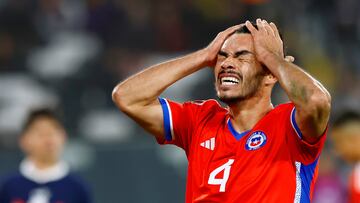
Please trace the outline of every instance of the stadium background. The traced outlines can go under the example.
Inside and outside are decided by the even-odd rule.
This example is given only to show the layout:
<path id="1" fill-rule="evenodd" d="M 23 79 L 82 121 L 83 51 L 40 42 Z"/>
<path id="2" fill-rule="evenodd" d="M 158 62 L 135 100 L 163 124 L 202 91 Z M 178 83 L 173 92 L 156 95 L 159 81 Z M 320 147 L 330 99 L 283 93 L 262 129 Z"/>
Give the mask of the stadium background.
<path id="1" fill-rule="evenodd" d="M 153 139 L 116 109 L 111 100 L 111 90 L 119 81 L 149 65 L 204 47 L 221 31 L 231 25 L 259 17 L 275 22 L 283 32 L 288 54 L 295 56 L 296 62 L 322 82 L 330 91 L 333 97 L 333 116 L 344 109 L 360 110 L 360 12 L 360 0 L 291 0 L 285 1 L 271 0 L 105 0 L 0 0 L 0 178 L 18 168 L 18 164 L 22 157 L 17 145 L 17 138 L 27 112 L 33 107 L 52 106 L 61 110 L 69 136 L 69 140 L 64 157 L 80 175 L 90 183 L 96 203 L 129 202 L 170 202 L 177 203 L 184 202 L 186 171 L 186 160 L 183 152 L 171 146 L 159 147 Z M 181 101 L 189 99 L 203 99 L 214 97 L 213 78 L 210 69 L 205 69 L 178 83 L 166 92 L 164 96 Z M 348 169 L 337 161 L 328 142 L 324 162 L 334 166 L 339 175 Z M 281 91 L 276 91 L 272 101 L 276 104 L 287 100 L 286 95 Z M 325 201 L 320 198 L 317 202 Z"/>

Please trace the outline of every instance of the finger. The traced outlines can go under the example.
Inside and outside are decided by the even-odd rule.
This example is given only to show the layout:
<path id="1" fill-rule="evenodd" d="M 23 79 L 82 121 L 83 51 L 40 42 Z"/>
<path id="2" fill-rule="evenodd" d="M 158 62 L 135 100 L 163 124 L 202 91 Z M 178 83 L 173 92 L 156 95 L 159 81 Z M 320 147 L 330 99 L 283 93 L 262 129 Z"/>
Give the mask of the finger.
<path id="1" fill-rule="evenodd" d="M 257 31 L 257 30 L 252 24 L 250 21 L 246 21 L 245 25 L 251 33 L 252 34 L 256 33 Z"/>
<path id="2" fill-rule="evenodd" d="M 275 36 L 275 34 L 273 30 L 270 26 L 266 20 L 263 20 L 262 22 L 265 29 L 266 29 L 267 33 L 273 36 Z"/>
<path id="3" fill-rule="evenodd" d="M 264 32 L 267 33 L 266 28 L 265 30 L 263 22 L 259 17 L 256 21 L 257 27 L 258 25 L 258 29 L 260 32 Z"/>
<path id="4" fill-rule="evenodd" d="M 256 19 L 256 23 L 257 25 L 261 24 L 262 20 L 259 18 Z"/>
<path id="5" fill-rule="evenodd" d="M 240 29 L 243 24 L 240 24 L 230 27 L 223 31 L 218 34 L 213 42 L 215 44 L 216 48 L 217 46 L 221 46 L 228 37 L 233 34 L 236 30 Z"/>
<path id="6" fill-rule="evenodd" d="M 239 24 L 228 28 L 222 32 L 222 34 L 225 38 L 232 34 L 237 30 L 241 28 L 243 25 L 244 24 Z"/>
<path id="7" fill-rule="evenodd" d="M 262 28 L 262 20 L 259 18 L 256 19 L 256 24 L 258 27 L 259 30 L 261 26 Z"/>
<path id="8" fill-rule="evenodd" d="M 293 56 L 289 56 L 289 55 L 285 57 L 285 59 L 286 61 L 291 63 L 295 61 L 295 58 Z"/>
<path id="9" fill-rule="evenodd" d="M 280 39 L 280 35 L 276 25 L 272 22 L 271 21 L 270 26 L 274 32 L 276 37 L 279 37 Z"/>

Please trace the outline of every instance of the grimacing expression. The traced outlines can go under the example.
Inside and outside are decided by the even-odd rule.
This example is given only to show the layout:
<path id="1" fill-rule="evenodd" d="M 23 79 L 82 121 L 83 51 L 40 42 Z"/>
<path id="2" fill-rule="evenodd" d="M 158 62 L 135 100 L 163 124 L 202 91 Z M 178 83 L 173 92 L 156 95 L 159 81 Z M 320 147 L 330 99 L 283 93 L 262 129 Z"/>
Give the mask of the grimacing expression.
<path id="1" fill-rule="evenodd" d="M 66 137 L 65 131 L 61 125 L 61 124 L 54 120 L 46 117 L 41 117 L 34 121 L 28 128 L 24 133 L 21 139 L 21 144 L 22 148 L 27 155 L 34 158 L 46 161 L 53 161 L 59 159 L 61 155 L 65 143 Z"/>
<path id="2" fill-rule="evenodd" d="M 217 62 L 214 69 L 215 77 L 215 86 L 217 94 L 220 100 L 226 103 L 234 102 L 252 97 L 257 93 L 261 86 L 263 79 L 266 74 L 266 72 L 260 63 L 256 60 L 252 36 L 246 33 L 235 33 L 228 38 L 224 43 L 218 55 Z"/>

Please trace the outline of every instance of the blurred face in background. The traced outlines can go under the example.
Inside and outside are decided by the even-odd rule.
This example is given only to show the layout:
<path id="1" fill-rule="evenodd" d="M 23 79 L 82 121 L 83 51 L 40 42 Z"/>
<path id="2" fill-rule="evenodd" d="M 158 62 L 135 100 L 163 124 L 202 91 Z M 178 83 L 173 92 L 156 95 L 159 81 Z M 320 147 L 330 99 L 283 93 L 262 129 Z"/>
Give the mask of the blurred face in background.
<path id="1" fill-rule="evenodd" d="M 215 84 L 217 95 L 221 101 L 226 102 L 224 103 L 234 102 L 252 97 L 258 93 L 262 86 L 264 77 L 266 72 L 259 62 L 256 60 L 252 36 L 246 33 L 235 33 L 228 38 L 224 43 L 219 53 L 216 65 L 214 70 L 215 76 Z"/>
<path id="2" fill-rule="evenodd" d="M 59 122 L 51 118 L 45 117 L 39 117 L 30 124 L 23 134 L 21 138 L 20 143 L 22 149 L 30 159 L 36 161 L 46 163 L 53 163 L 58 161 L 62 153 L 66 138 L 65 130 L 64 129 Z"/>
<path id="3" fill-rule="evenodd" d="M 333 129 L 332 136 L 336 152 L 345 160 L 349 162 L 359 162 L 360 160 L 360 121 L 351 121 Z"/>

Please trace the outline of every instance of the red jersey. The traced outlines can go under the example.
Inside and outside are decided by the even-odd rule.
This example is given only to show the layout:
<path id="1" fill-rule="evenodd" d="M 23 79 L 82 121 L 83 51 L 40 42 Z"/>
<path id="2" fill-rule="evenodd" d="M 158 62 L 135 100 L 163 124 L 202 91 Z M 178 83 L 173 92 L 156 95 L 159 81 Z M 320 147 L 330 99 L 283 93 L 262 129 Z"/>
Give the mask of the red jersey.
<path id="1" fill-rule="evenodd" d="M 185 150 L 189 162 L 186 195 L 186 202 L 223 202 L 244 202 L 255 203 L 260 202 L 273 203 L 292 202 L 301 203 L 310 201 L 314 184 L 317 174 L 319 156 L 324 144 L 326 131 L 317 143 L 310 144 L 301 139 L 302 135 L 295 121 L 295 106 L 291 103 L 283 104 L 278 106 L 265 115 L 251 130 L 240 133 L 233 128 L 228 110 L 220 106 L 216 100 L 210 100 L 198 102 L 188 102 L 181 104 L 165 99 L 159 98 L 163 111 L 165 135 L 165 140 L 157 140 L 161 144 L 173 144 Z"/>
<path id="2" fill-rule="evenodd" d="M 350 193 L 349 198 L 349 203 L 359 203 L 360 201 L 360 163 L 357 163 L 354 168 L 351 174 L 350 178 L 350 182 L 349 193 Z"/>

